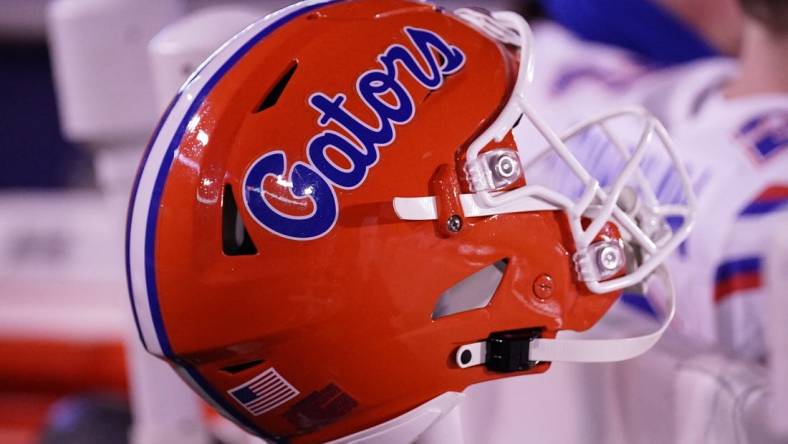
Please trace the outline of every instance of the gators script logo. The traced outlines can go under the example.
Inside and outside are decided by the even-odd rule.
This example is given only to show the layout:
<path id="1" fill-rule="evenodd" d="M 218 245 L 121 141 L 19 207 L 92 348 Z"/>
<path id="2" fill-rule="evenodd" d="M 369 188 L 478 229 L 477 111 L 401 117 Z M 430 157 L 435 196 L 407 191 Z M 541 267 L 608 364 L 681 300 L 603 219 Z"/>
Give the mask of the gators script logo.
<path id="1" fill-rule="evenodd" d="M 272 233 L 285 238 L 302 241 L 320 238 L 332 230 L 339 216 L 339 205 L 335 188 L 351 190 L 362 186 L 370 169 L 376 165 L 380 158 L 379 148 L 389 145 L 396 139 L 396 126 L 409 123 L 416 113 L 414 99 L 398 78 L 405 71 L 428 90 L 437 90 L 443 85 L 445 77 L 462 69 L 467 58 L 458 47 L 448 45 L 439 35 L 427 30 L 407 26 L 404 30 L 422 58 L 421 64 L 409 49 L 401 45 L 391 45 L 378 59 L 380 67 L 363 73 L 358 79 L 356 92 L 360 98 L 377 116 L 377 126 L 371 126 L 349 112 L 344 106 L 347 96 L 341 93 L 331 97 L 321 92 L 314 93 L 309 99 L 309 105 L 318 112 L 318 124 L 325 129 L 332 121 L 352 137 L 327 129 L 310 140 L 305 148 L 309 163 L 298 161 L 292 164 L 286 177 L 288 161 L 285 151 L 270 151 L 255 161 L 245 174 L 243 198 L 246 208 L 258 223 Z M 281 183 L 285 182 L 295 198 L 312 200 L 313 209 L 309 216 L 286 214 L 271 206 L 263 189 L 264 180 L 270 176 L 274 177 Z M 336 150 L 350 161 L 351 168 L 339 167 L 325 155 L 329 149 Z M 397 98 L 395 105 L 383 99 L 388 93 Z"/>

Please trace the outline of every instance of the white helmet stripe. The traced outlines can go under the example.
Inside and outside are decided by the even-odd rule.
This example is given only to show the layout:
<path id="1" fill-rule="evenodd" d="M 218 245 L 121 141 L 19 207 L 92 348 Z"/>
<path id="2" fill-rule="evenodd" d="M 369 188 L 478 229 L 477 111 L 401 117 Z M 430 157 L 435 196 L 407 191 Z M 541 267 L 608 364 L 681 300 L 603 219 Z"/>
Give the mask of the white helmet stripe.
<path id="1" fill-rule="evenodd" d="M 159 318 L 153 259 L 153 244 L 155 237 L 156 219 L 163 186 L 175 152 L 181 139 L 190 126 L 194 124 L 192 120 L 203 99 L 226 70 L 230 68 L 251 46 L 287 22 L 320 6 L 337 2 L 340 0 L 308 0 L 278 11 L 251 25 L 222 46 L 192 74 L 179 92 L 162 120 L 162 124 L 152 139 L 132 196 L 129 219 L 127 258 L 131 299 L 136 313 L 139 331 L 148 351 L 158 356 L 167 356 L 169 345 Z"/>

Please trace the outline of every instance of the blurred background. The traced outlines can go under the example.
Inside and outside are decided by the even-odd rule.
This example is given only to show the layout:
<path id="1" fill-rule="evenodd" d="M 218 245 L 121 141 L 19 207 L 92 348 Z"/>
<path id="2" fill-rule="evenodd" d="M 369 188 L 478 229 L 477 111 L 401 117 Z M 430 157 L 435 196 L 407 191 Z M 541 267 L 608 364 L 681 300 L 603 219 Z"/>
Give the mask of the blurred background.
<path id="1" fill-rule="evenodd" d="M 256 19 L 293 2 L 282 0 L 167 0 L 0 0 L 0 207 L 0 444 L 56 443 L 253 442 L 248 437 L 204 408 L 184 387 L 168 385 L 167 381 L 179 382 L 162 364 L 149 362 L 139 348 L 129 311 L 122 254 L 126 204 L 137 161 L 163 108 L 185 77 L 220 43 Z M 535 23 L 551 19 L 576 38 L 625 50 L 626 57 L 612 58 L 605 80 L 630 79 L 644 73 L 707 58 L 736 57 L 742 48 L 743 16 L 734 1 L 684 0 L 487 0 L 474 2 L 484 8 L 517 10 Z M 473 5 L 473 1 L 437 1 L 450 8 Z M 596 105 L 592 94 L 585 104 Z M 598 75 L 584 71 L 578 77 Z M 785 133 L 785 120 L 777 128 Z"/>

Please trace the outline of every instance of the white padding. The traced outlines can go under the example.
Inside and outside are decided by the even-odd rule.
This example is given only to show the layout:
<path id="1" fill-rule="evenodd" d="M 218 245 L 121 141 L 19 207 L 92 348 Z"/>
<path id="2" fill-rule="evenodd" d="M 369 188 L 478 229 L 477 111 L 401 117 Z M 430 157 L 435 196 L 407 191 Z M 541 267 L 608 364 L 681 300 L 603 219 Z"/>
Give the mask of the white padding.
<path id="1" fill-rule="evenodd" d="M 453 392 L 447 392 L 442 395 L 405 414 L 377 426 L 331 442 L 328 444 L 389 444 L 412 443 L 423 433 L 438 420 L 448 414 L 465 398 L 464 394 Z"/>

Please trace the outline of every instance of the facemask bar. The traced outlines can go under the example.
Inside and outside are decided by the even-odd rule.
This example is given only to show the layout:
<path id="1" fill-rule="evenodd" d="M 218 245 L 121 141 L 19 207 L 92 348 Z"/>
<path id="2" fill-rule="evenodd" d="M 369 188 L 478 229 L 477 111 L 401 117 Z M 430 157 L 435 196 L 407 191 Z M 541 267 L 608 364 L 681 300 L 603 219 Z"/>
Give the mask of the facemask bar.
<path id="1" fill-rule="evenodd" d="M 693 222 L 695 202 L 690 180 L 673 147 L 670 137 L 660 122 L 642 108 L 631 108 L 605 113 L 569 129 L 562 137 L 558 137 L 530 106 L 525 96 L 525 92 L 533 77 L 532 36 L 530 28 L 523 18 L 513 12 L 494 12 L 489 14 L 471 9 L 459 9 L 456 14 L 505 44 L 518 46 L 520 50 L 520 64 L 518 78 L 511 98 L 494 123 L 471 144 L 466 153 L 466 171 L 475 195 L 483 205 L 492 209 L 514 204 L 520 200 L 541 200 L 566 212 L 577 251 L 574 258 L 579 277 L 591 291 L 602 294 L 641 284 L 688 235 Z M 533 126 L 549 145 L 547 152 L 554 152 L 561 158 L 585 187 L 580 199 L 574 200 L 550 188 L 530 184 L 510 191 L 495 193 L 485 182 L 482 150 L 503 140 L 523 116 L 528 118 Z M 586 170 L 564 142 L 595 126 L 599 127 L 622 157 L 626 159 L 626 164 L 613 184 L 606 189 Z M 653 142 L 658 142 L 664 148 L 679 176 L 686 205 L 676 204 L 662 205 L 638 166 Z M 626 275 L 611 278 L 600 274 L 601 248 L 597 248 L 594 241 L 607 223 L 612 221 L 617 224 L 625 240 L 639 249 L 641 262 L 630 269 Z M 635 117 L 643 125 L 634 151 L 630 152 L 605 123 L 623 116 Z M 643 200 L 638 211 L 629 214 L 621 208 L 626 196 L 627 186 L 632 180 L 639 185 Z M 655 229 L 666 225 L 664 221 L 668 216 L 679 216 L 683 221 L 675 231 Z M 583 219 L 590 222 L 583 228 Z"/>

